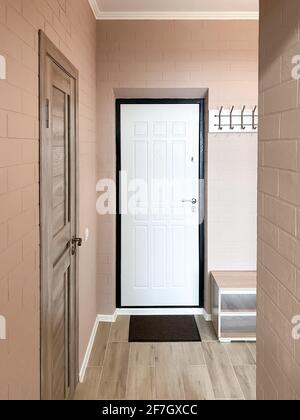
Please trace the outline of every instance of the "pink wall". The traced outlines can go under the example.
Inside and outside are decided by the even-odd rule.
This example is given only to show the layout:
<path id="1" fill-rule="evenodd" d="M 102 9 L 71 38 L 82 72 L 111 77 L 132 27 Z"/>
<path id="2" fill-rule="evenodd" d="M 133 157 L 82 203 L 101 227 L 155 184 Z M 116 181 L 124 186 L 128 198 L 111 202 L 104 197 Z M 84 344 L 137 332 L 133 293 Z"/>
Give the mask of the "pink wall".
<path id="1" fill-rule="evenodd" d="M 96 23 L 87 0 L 0 0 L 0 54 L 7 58 L 7 81 L 0 80 L 0 315 L 6 316 L 8 337 L 7 341 L 0 341 L 0 399 L 34 399 L 39 397 L 39 195 L 38 87 L 38 29 L 42 29 L 54 43 L 72 62 L 80 71 L 80 105 L 79 112 L 80 122 L 80 224 L 81 236 L 86 226 L 90 228 L 91 237 L 80 252 L 80 362 L 82 361 L 96 315 L 95 296 L 96 280 L 95 253 L 96 246 L 95 179 L 95 149 L 96 71 Z"/>
<path id="2" fill-rule="evenodd" d="M 98 132 L 97 151 L 97 177 L 115 178 L 115 89 L 146 88 L 209 88 L 209 107 L 256 105 L 258 100 L 257 76 L 258 56 L 258 23 L 254 21 L 111 21 L 109 22 L 98 22 L 97 65 Z M 98 284 L 97 303 L 98 313 L 111 314 L 115 309 L 115 216 L 98 217 L 98 225 L 97 276 Z M 210 148 L 216 140 L 210 135 L 208 141 L 208 163 L 213 170 L 214 164 Z M 211 200 L 209 183 L 208 186 L 208 218 L 216 203 Z M 209 262 L 215 259 L 212 250 L 207 261 L 207 272 L 214 268 Z M 206 306 L 209 311 L 209 288 L 207 275 L 206 284 Z M 209 235 L 214 222 L 209 220 L 207 228 Z M 226 143 L 228 136 L 221 136 L 218 141 Z M 231 144 L 242 141 L 235 137 Z M 247 236 L 242 245 L 247 249 Z M 224 242 L 225 249 L 233 244 Z M 254 155 L 253 165 L 256 170 L 256 159 Z M 257 200 L 255 191 L 253 200 Z M 244 269 L 250 268 L 245 264 Z"/>
<path id="3" fill-rule="evenodd" d="M 259 288 L 258 313 L 258 364 L 257 393 L 259 399 L 300 399 L 300 340 L 294 340 L 292 336 L 292 318 L 300 313 L 300 145 L 300 122 L 299 81 L 292 78 L 292 57 L 300 54 L 299 26 L 300 22 L 300 0 L 260 0 L 260 104 L 261 124 L 259 136 L 259 222 L 258 282 Z"/>

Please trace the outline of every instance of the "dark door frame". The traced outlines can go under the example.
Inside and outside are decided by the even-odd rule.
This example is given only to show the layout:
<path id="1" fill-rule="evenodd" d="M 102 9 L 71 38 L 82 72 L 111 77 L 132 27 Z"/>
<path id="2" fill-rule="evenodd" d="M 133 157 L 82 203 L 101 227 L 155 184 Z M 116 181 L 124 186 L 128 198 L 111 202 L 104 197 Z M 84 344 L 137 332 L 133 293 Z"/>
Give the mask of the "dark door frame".
<path id="1" fill-rule="evenodd" d="M 199 179 L 204 186 L 205 178 L 205 99 L 116 99 L 116 106 L 116 172 L 117 196 L 116 201 L 117 205 L 116 242 L 116 308 L 133 308 L 151 309 L 158 308 L 187 308 L 186 306 L 140 307 L 130 307 L 122 306 L 121 298 L 121 260 L 122 256 L 121 247 L 121 230 L 122 218 L 120 210 L 120 182 L 119 175 L 122 168 L 121 161 L 121 106 L 125 104 L 135 104 L 146 105 L 155 104 L 159 105 L 166 104 L 199 104 L 199 120 L 200 124 L 199 137 L 199 151 L 200 155 L 199 162 Z M 204 308 L 204 288 L 205 240 L 205 216 L 203 222 L 199 227 L 199 306 L 189 306 L 188 308 Z M 204 212 L 205 204 L 204 190 L 203 192 L 200 204 L 202 212 Z"/>
<path id="2" fill-rule="evenodd" d="M 75 89 L 75 105 L 74 109 L 75 117 L 75 124 L 73 136 L 75 139 L 75 161 L 76 173 L 75 200 L 76 204 L 75 217 L 76 230 L 79 231 L 79 170 L 78 147 L 78 135 L 79 131 L 78 127 L 79 91 L 78 86 L 79 72 L 73 65 L 55 46 L 41 30 L 39 32 L 39 130 L 40 152 L 39 166 L 40 170 L 40 262 L 41 266 L 40 270 L 40 365 L 41 369 L 40 378 L 40 391 L 42 400 L 49 399 L 49 383 L 48 379 L 49 375 L 48 354 L 47 344 L 49 333 L 47 326 L 47 295 L 48 274 L 46 260 L 50 251 L 48 248 L 48 228 L 47 217 L 48 209 L 43 200 L 47 184 L 47 174 L 45 170 L 45 160 L 47 155 L 45 145 L 46 133 L 49 123 L 49 102 L 46 89 L 47 84 L 46 71 L 47 59 L 50 57 L 56 65 L 62 69 L 67 75 L 74 79 Z M 75 357 L 72 376 L 73 386 L 75 390 L 79 380 L 79 271 L 79 258 L 77 257 L 74 269 L 75 271 L 75 302 L 73 302 L 75 309 L 74 323 L 75 339 L 73 344 Z"/>

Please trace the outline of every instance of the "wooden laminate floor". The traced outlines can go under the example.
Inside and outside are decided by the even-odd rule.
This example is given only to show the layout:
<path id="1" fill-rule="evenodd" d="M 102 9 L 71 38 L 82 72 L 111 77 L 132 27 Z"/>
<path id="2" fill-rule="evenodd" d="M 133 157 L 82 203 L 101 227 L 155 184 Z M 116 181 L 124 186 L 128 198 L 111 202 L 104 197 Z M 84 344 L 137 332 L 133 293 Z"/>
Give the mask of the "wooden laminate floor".
<path id="1" fill-rule="evenodd" d="M 75 396 L 77 400 L 222 400 L 254 400 L 256 396 L 256 345 L 247 343 L 222 344 L 217 341 L 212 325 L 199 316 L 196 319 L 203 342 L 199 343 L 128 343 L 129 317 L 121 315 L 114 324 L 100 323 L 98 329 L 84 382 L 78 386 Z"/>

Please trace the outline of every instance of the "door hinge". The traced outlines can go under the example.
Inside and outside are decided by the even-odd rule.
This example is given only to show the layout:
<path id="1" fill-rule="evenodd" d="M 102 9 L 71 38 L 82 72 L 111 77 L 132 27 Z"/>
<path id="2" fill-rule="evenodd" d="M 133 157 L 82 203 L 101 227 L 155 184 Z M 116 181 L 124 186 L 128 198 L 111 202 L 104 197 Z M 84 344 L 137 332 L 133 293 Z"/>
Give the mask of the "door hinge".
<path id="1" fill-rule="evenodd" d="M 49 128 L 50 126 L 50 102 L 48 98 L 46 100 L 45 112 L 46 114 L 46 128 Z"/>

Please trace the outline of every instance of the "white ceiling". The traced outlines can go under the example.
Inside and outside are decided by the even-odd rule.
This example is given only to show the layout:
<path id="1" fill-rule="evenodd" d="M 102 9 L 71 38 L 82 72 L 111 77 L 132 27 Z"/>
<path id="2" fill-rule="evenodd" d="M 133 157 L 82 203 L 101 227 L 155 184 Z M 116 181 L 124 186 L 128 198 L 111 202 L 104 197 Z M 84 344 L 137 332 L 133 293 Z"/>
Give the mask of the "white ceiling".
<path id="1" fill-rule="evenodd" d="M 95 14 L 98 19 L 258 19 L 259 0 L 89 0 Z"/>

